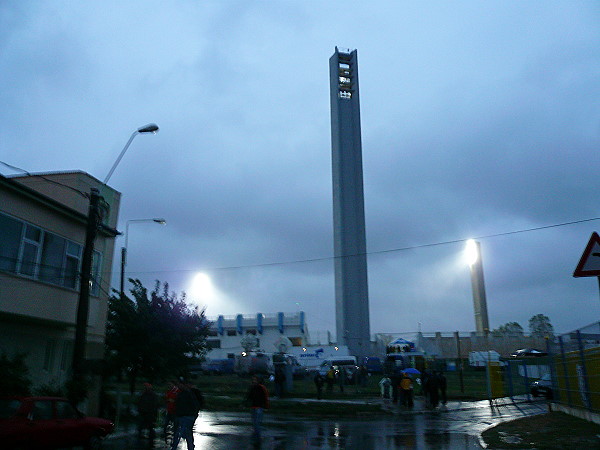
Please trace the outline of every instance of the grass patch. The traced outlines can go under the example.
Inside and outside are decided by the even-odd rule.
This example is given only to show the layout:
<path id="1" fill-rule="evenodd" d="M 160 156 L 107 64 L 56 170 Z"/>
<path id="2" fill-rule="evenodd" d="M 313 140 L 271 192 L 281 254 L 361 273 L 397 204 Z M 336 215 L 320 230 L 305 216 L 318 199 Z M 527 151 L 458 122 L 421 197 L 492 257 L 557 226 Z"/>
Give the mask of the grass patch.
<path id="1" fill-rule="evenodd" d="M 546 414 L 538 415 L 503 423 L 485 431 L 482 436 L 486 444 L 493 449 L 600 449 L 600 425 L 560 412 L 552 412 Z"/>
<path id="2" fill-rule="evenodd" d="M 251 379 L 232 375 L 199 375 L 191 380 L 205 395 L 205 410 L 216 411 L 242 412 L 246 411 L 245 398 Z M 272 399 L 271 413 L 313 417 L 367 417 L 378 414 L 389 414 L 389 412 L 381 409 L 378 405 L 341 403 L 289 401 L 285 399 Z M 461 392 L 458 372 L 447 372 L 448 386 L 448 399 L 453 400 L 479 400 L 487 398 L 486 390 L 485 371 L 477 371 L 469 368 L 464 371 L 463 376 L 464 392 Z M 368 378 L 366 386 L 346 385 L 342 394 L 338 385 L 334 386 L 333 392 L 328 392 L 324 389 L 323 396 L 324 400 L 370 400 L 380 398 L 379 382 L 382 378 L 382 374 L 374 374 Z M 134 396 L 129 396 L 127 384 L 109 383 L 106 387 L 110 392 L 109 401 L 116 406 L 116 392 L 120 390 L 122 394 L 122 421 L 130 404 L 134 406 L 144 380 L 140 379 Z M 295 379 L 293 383 L 293 391 L 287 394 L 286 398 L 303 399 L 316 399 L 316 389 L 312 376 L 302 379 Z M 155 383 L 154 388 L 162 400 L 168 383 Z M 274 384 L 266 379 L 265 384 L 272 397 L 275 391 Z M 420 387 L 415 383 L 415 395 L 420 395 Z"/>

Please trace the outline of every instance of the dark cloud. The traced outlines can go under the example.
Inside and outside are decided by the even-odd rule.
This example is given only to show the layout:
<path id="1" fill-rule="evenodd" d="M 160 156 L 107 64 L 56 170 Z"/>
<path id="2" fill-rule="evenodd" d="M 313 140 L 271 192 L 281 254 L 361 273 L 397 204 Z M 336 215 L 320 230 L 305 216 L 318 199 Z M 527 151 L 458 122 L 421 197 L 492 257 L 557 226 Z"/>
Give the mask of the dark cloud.
<path id="1" fill-rule="evenodd" d="M 328 61 L 335 45 L 358 48 L 360 80 L 372 332 L 436 331 L 471 330 L 474 322 L 468 269 L 461 260 L 462 243 L 454 241 L 596 217 L 596 148 L 600 133 L 597 84 L 600 56 L 598 49 L 600 12 L 594 2 L 509 5 L 472 3 L 424 8 L 420 5 L 379 3 L 347 8 L 326 4 L 180 1 L 176 7 L 157 2 L 58 2 L 27 5 L 13 2 L 0 5 L 0 83 L 2 160 L 30 171 L 82 169 L 103 180 L 133 130 L 151 121 L 161 126 L 158 136 L 137 136 L 109 183 L 123 193 L 120 229 L 132 218 L 165 217 L 168 225 L 137 224 L 130 229 L 128 274 L 151 284 L 155 278 L 168 281 L 174 291 L 190 290 L 195 272 L 208 272 L 217 291 L 209 298 L 189 297 L 207 307 L 208 315 L 307 310 L 310 330 L 334 329 Z M 595 223 L 588 223 L 481 239 L 491 324 L 519 321 L 526 329 L 528 317 L 543 312 L 561 332 L 590 322 L 580 311 L 597 311 L 597 288 L 593 280 L 570 277 Z"/>

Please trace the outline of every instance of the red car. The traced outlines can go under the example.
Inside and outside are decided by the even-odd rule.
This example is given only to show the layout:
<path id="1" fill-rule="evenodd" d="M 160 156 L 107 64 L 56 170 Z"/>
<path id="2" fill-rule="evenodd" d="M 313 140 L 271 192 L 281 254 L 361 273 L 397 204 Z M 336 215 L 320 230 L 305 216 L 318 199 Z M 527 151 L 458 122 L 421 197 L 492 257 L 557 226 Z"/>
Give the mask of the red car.
<path id="1" fill-rule="evenodd" d="M 86 417 L 80 412 L 65 398 L 53 397 L 14 397 L 0 399 L 0 447 L 8 449 L 15 448 L 24 449 L 48 449 L 79 446 L 83 446 L 87 448 L 99 448 L 102 438 L 113 431 L 114 425 L 111 421 L 99 418 Z"/>

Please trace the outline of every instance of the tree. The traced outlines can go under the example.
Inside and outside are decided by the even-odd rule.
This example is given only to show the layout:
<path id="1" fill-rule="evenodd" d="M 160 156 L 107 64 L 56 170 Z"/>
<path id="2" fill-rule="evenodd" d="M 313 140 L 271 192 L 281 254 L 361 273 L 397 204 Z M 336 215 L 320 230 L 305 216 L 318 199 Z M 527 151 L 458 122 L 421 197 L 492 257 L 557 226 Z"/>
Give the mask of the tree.
<path id="1" fill-rule="evenodd" d="M 173 293 L 169 293 L 169 283 L 160 284 L 157 280 L 154 290 L 148 296 L 148 291 L 139 280 L 130 280 L 133 284 L 131 291 L 133 297 L 112 295 L 109 301 L 109 311 L 106 336 L 106 357 L 109 367 L 118 375 L 127 374 L 130 381 L 130 391 L 134 391 L 136 379 L 141 376 L 154 380 L 187 372 L 189 365 L 200 360 L 206 351 L 206 338 L 210 323 L 206 320 L 203 309 L 187 306 L 185 292 L 179 298 Z"/>
<path id="2" fill-rule="evenodd" d="M 543 338 L 547 337 L 552 338 L 554 337 L 554 330 L 549 318 L 549 317 L 543 314 L 539 314 L 532 316 L 529 320 L 529 328 L 531 336 Z"/>
<path id="3" fill-rule="evenodd" d="M 492 334 L 497 335 L 523 335 L 523 328 L 519 323 L 515 322 L 509 322 L 505 324 L 500 326 L 492 331 Z"/>

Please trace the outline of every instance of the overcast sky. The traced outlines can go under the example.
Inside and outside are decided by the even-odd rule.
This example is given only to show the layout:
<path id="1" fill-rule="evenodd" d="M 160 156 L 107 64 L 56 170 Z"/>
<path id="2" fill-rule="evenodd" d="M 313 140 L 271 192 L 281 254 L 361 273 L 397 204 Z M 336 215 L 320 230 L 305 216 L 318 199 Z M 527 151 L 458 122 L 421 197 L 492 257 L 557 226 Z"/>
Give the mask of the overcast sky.
<path id="1" fill-rule="evenodd" d="M 0 5 L 0 160 L 31 172 L 82 170 L 103 181 L 134 129 L 153 121 L 161 127 L 157 136 L 138 135 L 108 183 L 123 194 L 118 228 L 123 231 L 128 220 L 163 216 L 168 224 L 136 223 L 129 226 L 127 274 L 150 285 L 158 278 L 206 309 L 207 316 L 305 311 L 310 332 L 335 331 L 329 85 L 328 61 L 336 46 L 358 49 L 367 235 L 371 332 L 470 331 L 475 329 L 469 270 L 463 259 L 464 238 L 480 238 L 491 328 L 516 320 L 527 330 L 529 317 L 542 312 L 560 333 L 600 320 L 600 296 L 597 279 L 571 277 L 592 232 L 600 229 L 600 221 L 584 221 L 600 216 L 600 4 L 596 1 L 387 2 L 287 1 L 1 1 Z M 192 280 L 199 271 L 210 275 L 213 293 L 192 291 Z M 585 222 L 520 233 L 490 236 L 577 221 Z M 118 285 L 118 256 L 111 286 Z M 19 173 L 0 166 L 3 175 Z"/>

